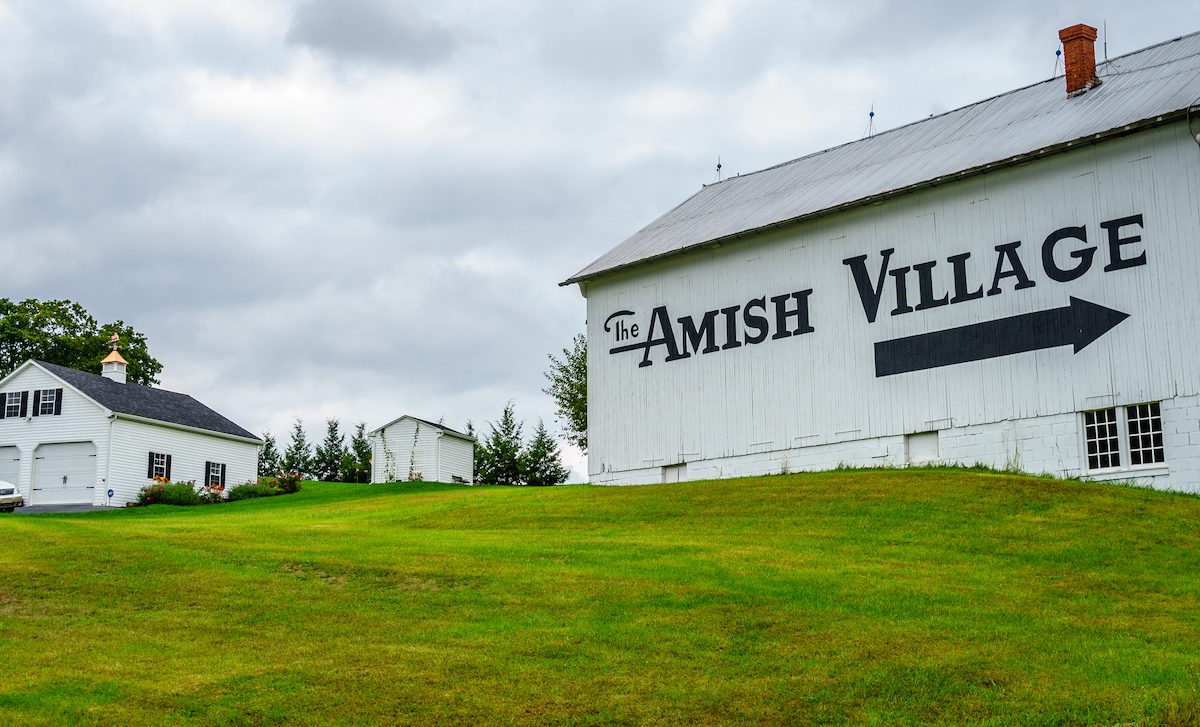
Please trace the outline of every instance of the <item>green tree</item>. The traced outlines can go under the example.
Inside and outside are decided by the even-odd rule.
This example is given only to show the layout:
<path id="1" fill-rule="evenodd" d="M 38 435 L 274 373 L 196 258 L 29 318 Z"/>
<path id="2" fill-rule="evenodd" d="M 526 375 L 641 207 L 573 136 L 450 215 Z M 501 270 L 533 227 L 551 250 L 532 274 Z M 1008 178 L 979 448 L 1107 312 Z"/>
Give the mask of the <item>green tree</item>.
<path id="1" fill-rule="evenodd" d="M 261 476 L 269 476 L 278 473 L 281 469 L 281 460 L 276 441 L 270 431 L 263 434 L 263 444 L 260 450 L 258 473 Z"/>
<path id="2" fill-rule="evenodd" d="M 296 417 L 291 435 L 291 441 L 281 457 L 281 469 L 286 472 L 293 473 L 298 473 L 304 477 L 309 477 L 312 473 L 312 461 L 313 457 L 311 447 L 306 437 L 301 419 Z"/>
<path id="3" fill-rule="evenodd" d="M 554 400 L 557 411 L 556 418 L 563 430 L 565 439 L 587 453 L 587 351 L 586 336 L 578 333 L 572 340 L 571 348 L 563 348 L 561 360 L 549 353 L 550 367 L 544 374 L 551 384 L 542 390 Z"/>
<path id="4" fill-rule="evenodd" d="M 322 443 L 316 447 L 315 454 L 312 461 L 313 476 L 323 481 L 331 482 L 338 481 L 342 471 L 343 456 L 346 451 L 344 436 L 340 431 L 340 421 L 336 418 L 332 418 L 327 421 L 327 434 Z"/>
<path id="5" fill-rule="evenodd" d="M 157 377 L 163 365 L 149 354 L 146 336 L 120 320 L 101 326 L 80 304 L 66 300 L 46 300 L 27 299 L 17 302 L 0 297 L 0 377 L 6 376 L 28 359 L 36 359 L 92 373 L 100 373 L 100 361 L 109 354 L 109 340 L 115 332 L 121 339 L 121 354 L 128 362 L 127 381 L 136 384 L 151 385 L 159 383 Z"/>
<path id="6" fill-rule="evenodd" d="M 516 421 L 511 400 L 505 407 L 498 427 L 489 423 L 490 432 L 487 438 L 476 447 L 476 480 L 481 483 L 503 485 L 517 485 L 523 483 L 522 470 L 522 440 L 521 431 L 524 425 Z"/>
<path id="7" fill-rule="evenodd" d="M 533 437 L 521 455 L 523 479 L 525 484 L 533 486 L 543 486 L 558 485 L 566 482 L 570 474 L 569 469 L 562 464 L 557 444 L 545 429 L 543 422 L 539 419 L 538 425 Z"/>
<path id="8" fill-rule="evenodd" d="M 343 456 L 342 481 L 361 483 L 369 482 L 371 478 L 372 450 L 365 431 L 365 423 L 361 422 L 356 425 L 355 431 L 351 438 L 350 446 Z"/>

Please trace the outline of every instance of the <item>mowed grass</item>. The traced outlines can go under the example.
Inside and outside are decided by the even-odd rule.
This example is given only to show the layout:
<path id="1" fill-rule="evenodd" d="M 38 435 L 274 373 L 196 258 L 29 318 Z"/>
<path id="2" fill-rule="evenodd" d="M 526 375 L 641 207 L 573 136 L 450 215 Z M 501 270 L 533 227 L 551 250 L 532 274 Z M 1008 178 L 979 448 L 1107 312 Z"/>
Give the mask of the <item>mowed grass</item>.
<path id="1" fill-rule="evenodd" d="M 978 472 L 934 470 L 834 472 L 642 487 L 478 488 L 427 484 L 365 485 L 309 484 L 301 494 L 200 508 L 156 507 L 77 515 L 3 517 L 0 522 L 0 720 L 6 724 L 342 723 L 779 723 L 1196 724 L 1200 718 L 1200 498 L 1095 484 Z"/>

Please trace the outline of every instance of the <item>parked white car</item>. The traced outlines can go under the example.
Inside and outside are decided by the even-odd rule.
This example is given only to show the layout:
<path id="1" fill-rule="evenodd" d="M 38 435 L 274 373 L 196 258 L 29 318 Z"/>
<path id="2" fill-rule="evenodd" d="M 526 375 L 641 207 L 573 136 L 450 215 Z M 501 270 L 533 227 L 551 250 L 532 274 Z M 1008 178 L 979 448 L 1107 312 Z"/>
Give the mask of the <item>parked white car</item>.
<path id="1" fill-rule="evenodd" d="M 15 485 L 6 481 L 0 480 L 0 513 L 12 513 L 16 507 L 20 507 L 24 505 L 23 497 Z"/>

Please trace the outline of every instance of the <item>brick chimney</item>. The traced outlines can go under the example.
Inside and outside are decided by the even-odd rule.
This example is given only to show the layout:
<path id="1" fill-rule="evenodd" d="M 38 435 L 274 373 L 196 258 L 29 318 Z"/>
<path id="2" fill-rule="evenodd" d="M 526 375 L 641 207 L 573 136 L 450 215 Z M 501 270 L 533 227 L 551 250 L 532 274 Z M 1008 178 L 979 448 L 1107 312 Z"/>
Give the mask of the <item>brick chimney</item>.
<path id="1" fill-rule="evenodd" d="M 1094 43 L 1097 38 L 1097 29 L 1084 24 L 1078 24 L 1059 31 L 1059 38 L 1063 45 L 1065 60 L 1065 74 L 1068 96 L 1100 84 L 1096 71 Z"/>

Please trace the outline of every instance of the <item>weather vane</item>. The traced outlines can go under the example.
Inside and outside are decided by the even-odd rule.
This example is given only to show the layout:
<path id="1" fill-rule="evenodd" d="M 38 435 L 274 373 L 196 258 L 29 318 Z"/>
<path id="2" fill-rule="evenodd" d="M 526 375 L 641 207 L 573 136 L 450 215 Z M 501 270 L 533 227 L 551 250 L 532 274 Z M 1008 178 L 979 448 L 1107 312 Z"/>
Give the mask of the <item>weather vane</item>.
<path id="1" fill-rule="evenodd" d="M 116 351 L 121 345 L 119 335 L 115 332 L 111 337 L 109 343 L 111 351 Z"/>

